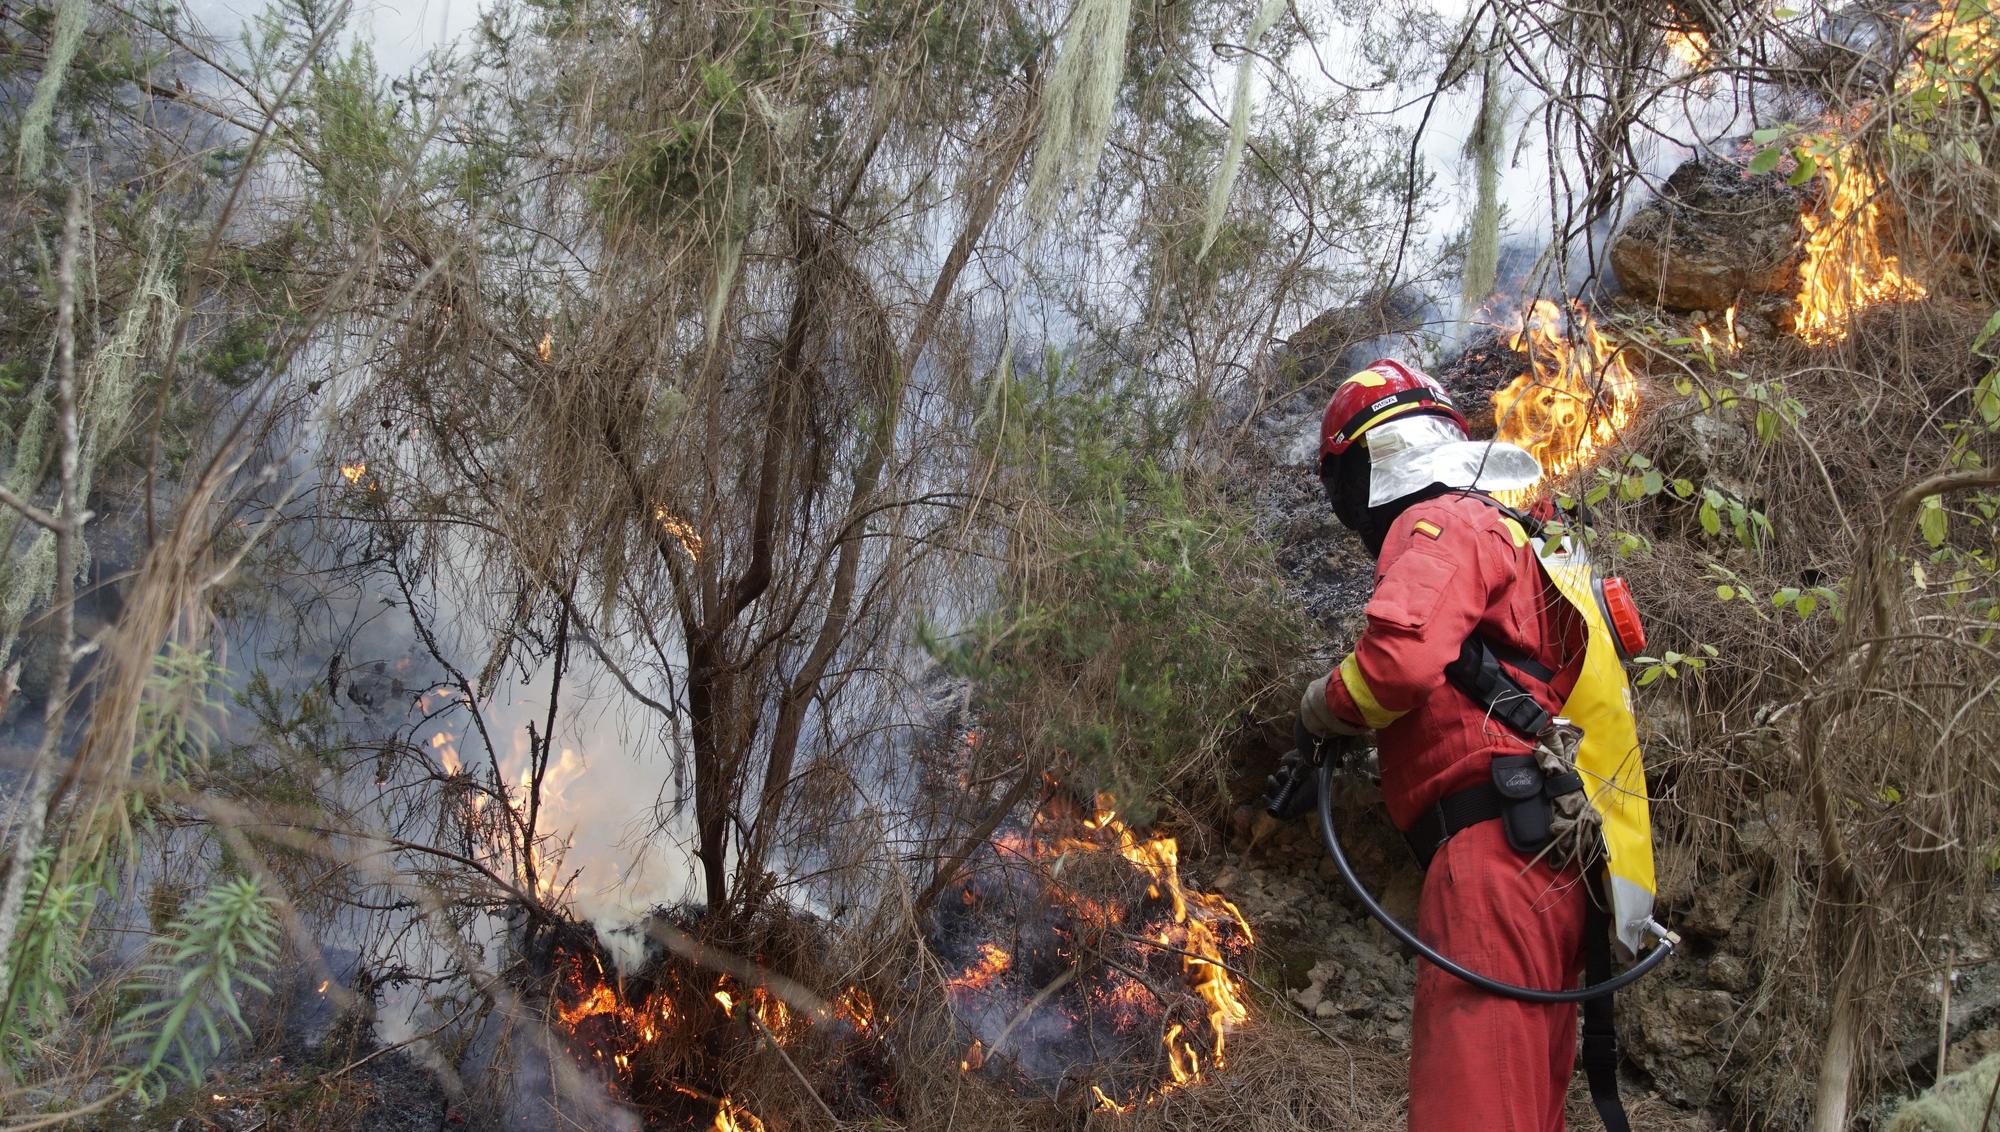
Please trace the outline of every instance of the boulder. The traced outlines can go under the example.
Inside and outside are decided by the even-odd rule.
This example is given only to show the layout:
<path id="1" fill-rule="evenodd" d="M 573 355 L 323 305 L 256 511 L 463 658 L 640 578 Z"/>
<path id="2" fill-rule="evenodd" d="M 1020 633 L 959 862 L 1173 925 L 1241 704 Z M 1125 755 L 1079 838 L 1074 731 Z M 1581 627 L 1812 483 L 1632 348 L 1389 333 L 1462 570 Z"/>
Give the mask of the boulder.
<path id="1" fill-rule="evenodd" d="M 1718 311 L 1736 304 L 1741 296 L 1776 296 L 1794 293 L 1803 256 L 1802 210 L 1808 198 L 1776 175 L 1756 175 L 1732 162 L 1698 158 L 1682 164 L 1663 185 L 1659 195 L 1632 215 L 1612 243 L 1609 261 L 1620 284 L 1632 298 L 1674 309 Z"/>
<path id="2" fill-rule="evenodd" d="M 1740 1042 L 1753 1041 L 1759 1026 L 1753 1017 L 1746 1017 L 1736 997 L 1726 990 L 1665 985 L 1649 986 L 1642 980 L 1639 991 L 1620 998 L 1621 1043 L 1635 1062 L 1647 1073 L 1658 1093 L 1670 1102 L 1686 1106 L 1701 1106 L 1718 1098 L 1723 1065 L 1731 1048 Z"/>
<path id="3" fill-rule="evenodd" d="M 1409 289 L 1379 290 L 1353 304 L 1326 310 L 1289 337 L 1277 355 L 1278 371 L 1285 387 L 1313 385 L 1329 377 L 1342 378 L 1374 361 L 1385 339 L 1414 332 L 1421 326 L 1426 300 Z"/>

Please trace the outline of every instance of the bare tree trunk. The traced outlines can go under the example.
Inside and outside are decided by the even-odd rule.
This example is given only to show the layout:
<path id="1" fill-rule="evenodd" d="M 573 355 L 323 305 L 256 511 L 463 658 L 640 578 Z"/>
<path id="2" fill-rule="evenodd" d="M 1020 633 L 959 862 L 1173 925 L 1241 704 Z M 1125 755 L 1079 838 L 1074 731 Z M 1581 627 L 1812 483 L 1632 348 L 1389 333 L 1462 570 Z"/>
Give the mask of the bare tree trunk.
<path id="1" fill-rule="evenodd" d="M 966 263 L 992 218 L 1002 195 L 1027 153 L 1035 118 L 1035 93 L 1027 94 L 1028 108 L 1009 133 L 996 140 L 995 167 L 980 186 L 900 357 L 881 359 L 893 368 L 876 408 L 875 431 L 861 467 L 856 470 L 846 518 L 837 535 L 838 557 L 826 611 L 809 653 L 782 696 L 772 744 L 766 764 L 758 810 L 740 867 L 747 879 L 763 868 L 795 765 L 799 736 L 807 708 L 851 626 L 866 511 L 892 454 L 908 379 L 922 358 Z"/>
<path id="2" fill-rule="evenodd" d="M 1856 934 L 1845 961 L 1836 975 L 1836 986 L 1826 1041 L 1819 1064 L 1813 1132 L 1845 1132 L 1852 1078 L 1857 1062 L 1857 1033 L 1860 1022 L 1854 1001 L 1854 986 L 1860 967 L 1855 961 L 1859 932 L 1866 930 L 1860 919 L 1847 915 L 1848 931 Z"/>
<path id="3" fill-rule="evenodd" d="M 46 692 L 42 735 L 26 791 L 17 804 L 18 826 L 0 899 L 0 995 L 10 995 L 13 982 L 12 953 L 23 911 L 29 873 L 44 844 L 48 806 L 70 697 L 70 677 L 75 660 L 74 579 L 77 568 L 77 544 L 87 517 L 76 494 L 81 449 L 75 387 L 75 317 L 77 261 L 82 211 L 80 191 L 71 188 L 58 271 L 56 395 L 59 436 L 59 497 L 52 534 L 55 541 L 55 590 L 50 612 L 55 620 L 53 673 Z"/>

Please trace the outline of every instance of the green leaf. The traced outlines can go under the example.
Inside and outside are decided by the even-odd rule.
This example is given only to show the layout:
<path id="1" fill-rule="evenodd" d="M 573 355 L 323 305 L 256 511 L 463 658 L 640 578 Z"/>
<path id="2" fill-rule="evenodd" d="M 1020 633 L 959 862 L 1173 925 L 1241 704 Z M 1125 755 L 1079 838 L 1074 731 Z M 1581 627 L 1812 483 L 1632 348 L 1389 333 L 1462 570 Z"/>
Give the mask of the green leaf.
<path id="1" fill-rule="evenodd" d="M 1663 666 L 1652 666 L 1641 672 L 1636 682 L 1636 686 L 1643 687 L 1647 686 L 1661 678 L 1667 671 Z"/>
<path id="2" fill-rule="evenodd" d="M 1658 495 L 1666 483 L 1663 476 L 1657 469 L 1646 471 L 1642 479 L 1642 489 L 1647 496 Z"/>
<path id="3" fill-rule="evenodd" d="M 1733 600 L 1736 596 L 1737 591 L 1734 587 L 1727 584 L 1721 584 L 1716 587 L 1716 596 L 1724 602 Z"/>
<path id="4" fill-rule="evenodd" d="M 1754 174 L 1766 174 L 1774 170 L 1783 151 L 1781 147 L 1772 146 L 1759 151 L 1748 163 L 1749 171 Z"/>
<path id="5" fill-rule="evenodd" d="M 1971 350 L 1976 353 L 1980 352 L 1988 341 L 1992 339 L 1995 334 L 2000 332 L 2000 310 L 1996 310 L 1988 319 L 1980 331 L 1975 337 Z"/>
<path id="6" fill-rule="evenodd" d="M 1947 537 L 1949 520 L 1940 496 L 1932 495 L 1923 499 L 1919 519 L 1920 531 L 1926 542 L 1933 548 L 1941 547 Z"/>
<path id="7" fill-rule="evenodd" d="M 1754 130 L 1751 136 L 1752 140 L 1760 145 L 1764 145 L 1776 140 L 1786 133 L 1786 127 L 1771 127 Z"/>
<path id="8" fill-rule="evenodd" d="M 1818 599 L 1809 594 L 1799 596 L 1793 607 L 1801 618 L 1810 616 L 1816 609 L 1818 605 Z"/>
<path id="9" fill-rule="evenodd" d="M 1715 505 L 1705 499 L 1698 511 L 1699 522 L 1703 531 L 1710 536 L 1715 536 L 1721 534 L 1722 526 L 1720 515 Z"/>
<path id="10" fill-rule="evenodd" d="M 1778 436 L 1780 421 L 1777 414 L 1770 409 L 1759 407 L 1755 417 L 1755 432 L 1759 440 L 1769 444 Z"/>
<path id="11" fill-rule="evenodd" d="M 1787 184 L 1794 186 L 1803 185 L 1818 173 L 1818 163 L 1810 154 L 1800 149 L 1798 156 L 1797 168 L 1787 177 Z"/>
<path id="12" fill-rule="evenodd" d="M 1989 426 L 2000 425 L 2000 368 L 1985 376 L 1975 387 L 1974 396 L 1975 407 L 1984 423 Z"/>

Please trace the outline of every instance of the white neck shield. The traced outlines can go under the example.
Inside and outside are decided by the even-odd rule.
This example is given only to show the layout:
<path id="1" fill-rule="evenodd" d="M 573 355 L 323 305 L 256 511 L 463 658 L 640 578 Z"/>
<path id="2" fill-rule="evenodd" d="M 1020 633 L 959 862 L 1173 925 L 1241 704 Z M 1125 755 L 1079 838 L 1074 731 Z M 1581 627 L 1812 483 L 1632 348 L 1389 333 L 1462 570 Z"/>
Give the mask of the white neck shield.
<path id="1" fill-rule="evenodd" d="M 1456 488 L 1472 488 L 1487 492 L 1517 490 L 1535 484 L 1543 474 L 1537 459 L 1521 447 L 1502 441 L 1470 441 L 1456 424 L 1444 417 L 1426 412 L 1393 418 L 1367 431 L 1362 438 L 1370 455 L 1369 506 L 1379 506 L 1436 484 Z"/>

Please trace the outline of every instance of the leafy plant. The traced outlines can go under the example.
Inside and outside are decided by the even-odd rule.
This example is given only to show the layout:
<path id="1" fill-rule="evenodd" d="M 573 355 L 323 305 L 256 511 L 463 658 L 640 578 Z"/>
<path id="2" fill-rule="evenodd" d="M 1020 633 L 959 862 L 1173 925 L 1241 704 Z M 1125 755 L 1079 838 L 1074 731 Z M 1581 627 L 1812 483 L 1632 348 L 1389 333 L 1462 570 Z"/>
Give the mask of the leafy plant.
<path id="1" fill-rule="evenodd" d="M 238 1000 L 243 989 L 271 993 L 261 976 L 270 970 L 278 954 L 276 903 L 253 877 L 237 877 L 216 882 L 175 924 L 157 950 L 159 957 L 145 966 L 135 991 L 145 1000 L 119 1017 L 116 1045 L 138 1051 L 138 1061 L 121 1069 L 118 1083 L 143 1100 L 157 1099 L 175 1079 L 190 1085 L 199 1083 L 205 1063 L 224 1050 L 224 1025 L 242 1033 L 249 1031 Z"/>
<path id="2" fill-rule="evenodd" d="M 995 604 L 955 634 L 927 628 L 925 643 L 951 671 L 973 682 L 986 713 L 1020 733 L 1024 746 L 1088 789 L 1112 792 L 1128 813 L 1142 820 L 1154 810 L 1161 786 L 1189 770 L 1214 767 L 1224 740 L 1258 692 L 1258 673 L 1297 647 L 1293 619 L 1284 615 L 1268 553 L 1241 514 L 1196 477 L 1169 468 L 1156 453 L 1175 410 L 1136 396 L 1128 376 L 1083 372 L 1052 357 L 1039 377 L 1002 378 L 1007 426 L 991 435 L 990 444 L 1035 471 L 1020 483 L 1027 536 L 1015 544 L 1016 568 L 1002 583 Z"/>

